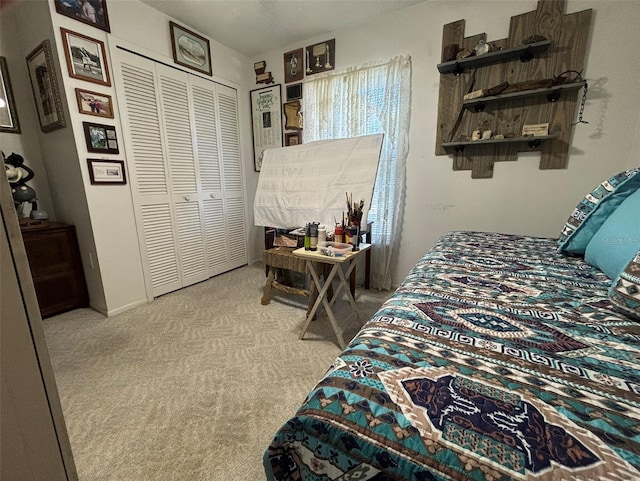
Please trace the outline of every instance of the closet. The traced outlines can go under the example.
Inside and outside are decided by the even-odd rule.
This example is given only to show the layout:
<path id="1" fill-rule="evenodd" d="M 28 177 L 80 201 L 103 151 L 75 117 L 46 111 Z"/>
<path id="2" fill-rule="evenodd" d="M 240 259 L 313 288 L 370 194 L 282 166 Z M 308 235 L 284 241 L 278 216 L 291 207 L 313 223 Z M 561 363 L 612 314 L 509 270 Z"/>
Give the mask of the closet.
<path id="1" fill-rule="evenodd" d="M 148 296 L 156 297 L 248 263 L 245 209 L 239 141 L 237 95 L 236 90 L 117 48 L 116 85 L 123 125 L 129 127 L 123 134 L 127 151 L 127 160 L 145 272 Z"/>

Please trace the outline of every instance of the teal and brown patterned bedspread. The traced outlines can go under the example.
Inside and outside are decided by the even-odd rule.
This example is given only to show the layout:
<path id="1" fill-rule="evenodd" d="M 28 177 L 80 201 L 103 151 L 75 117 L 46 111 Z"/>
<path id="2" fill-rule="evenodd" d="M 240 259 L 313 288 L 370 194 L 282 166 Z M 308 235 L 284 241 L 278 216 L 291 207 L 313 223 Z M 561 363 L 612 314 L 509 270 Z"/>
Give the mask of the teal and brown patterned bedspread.
<path id="1" fill-rule="evenodd" d="M 610 279 L 578 258 L 556 254 L 556 240 L 491 233 L 455 232 L 445 235 L 417 264 L 391 298 L 373 316 L 332 365 L 295 414 L 276 434 L 263 459 L 268 480 L 352 480 L 365 481 L 412 480 L 640 480 L 640 324 L 616 312 L 606 298 Z"/>

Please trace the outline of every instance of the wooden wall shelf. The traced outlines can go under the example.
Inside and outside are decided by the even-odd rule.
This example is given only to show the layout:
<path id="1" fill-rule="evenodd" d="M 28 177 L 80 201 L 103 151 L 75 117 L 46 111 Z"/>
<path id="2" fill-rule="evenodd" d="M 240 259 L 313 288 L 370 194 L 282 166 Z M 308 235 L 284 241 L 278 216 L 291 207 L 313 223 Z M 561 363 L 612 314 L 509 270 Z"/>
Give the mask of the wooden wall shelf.
<path id="1" fill-rule="evenodd" d="M 561 95 L 563 91 L 569 91 L 578 90 L 585 86 L 585 81 L 567 83 L 548 88 L 544 88 L 528 90 L 523 91 L 484 97 L 463 101 L 464 108 L 477 112 L 483 111 L 486 104 L 523 98 L 541 97 L 546 96 L 548 101 L 552 102 L 560 99 L 556 95 Z"/>
<path id="2" fill-rule="evenodd" d="M 554 78 L 565 71 L 583 72 L 593 11 L 589 9 L 566 14 L 567 0 L 538 0 L 536 9 L 504 19 L 509 22 L 508 37 L 489 41 L 495 51 L 486 54 L 459 60 L 445 61 L 453 46 L 457 46 L 458 51 L 472 49 L 482 41 L 487 42 L 486 32 L 465 37 L 465 20 L 459 20 L 443 26 L 441 62 L 438 66 L 440 77 L 435 154 L 452 156 L 452 170 L 469 170 L 472 178 L 489 178 L 493 176 L 495 162 L 516 161 L 519 153 L 537 149 L 540 153 L 539 169 L 566 169 L 568 162 L 574 120 L 578 110 L 578 90 L 587 84 L 581 80 L 546 88 L 541 88 L 464 100 L 466 94 L 480 90 L 487 90 L 504 82 L 516 84 Z M 474 131 L 491 131 L 496 134 L 521 134 L 524 125 L 548 124 L 548 131 L 554 134 L 533 139 L 521 137 L 494 140 L 457 142 L 454 139 L 470 138 Z M 539 35 L 544 41 L 523 45 L 524 39 Z"/>
<path id="3" fill-rule="evenodd" d="M 529 62 L 535 55 L 547 50 L 552 42 L 547 40 L 520 46 L 509 48 L 487 53 L 482 55 L 470 57 L 446 62 L 436 65 L 440 73 L 453 73 L 458 75 L 469 69 L 480 67 L 507 60 L 518 59 L 523 62 Z"/>
<path id="4" fill-rule="evenodd" d="M 462 152 L 466 146 L 476 146 L 504 144 L 528 144 L 530 149 L 536 149 L 541 146 L 543 142 L 556 139 L 560 136 L 557 134 L 552 135 L 542 136 L 524 136 L 501 139 L 494 139 L 471 141 L 448 142 L 441 144 L 443 148 L 453 148 L 458 152 Z"/>

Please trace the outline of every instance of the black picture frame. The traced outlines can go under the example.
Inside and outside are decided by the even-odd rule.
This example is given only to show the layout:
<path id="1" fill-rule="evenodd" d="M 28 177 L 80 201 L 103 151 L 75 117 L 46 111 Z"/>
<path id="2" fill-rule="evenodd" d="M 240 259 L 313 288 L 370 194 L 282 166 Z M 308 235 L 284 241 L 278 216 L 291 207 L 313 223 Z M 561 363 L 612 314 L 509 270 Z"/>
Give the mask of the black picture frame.
<path id="1" fill-rule="evenodd" d="M 0 111 L 0 132 L 11 133 L 21 133 L 21 131 L 14 98 L 8 70 L 7 62 L 5 57 L 0 56 L 0 100 L 2 100 Z"/>
<path id="2" fill-rule="evenodd" d="M 54 0 L 56 12 L 60 14 L 110 33 L 110 28 L 106 0 L 76 0 L 72 1 Z"/>
<path id="3" fill-rule="evenodd" d="M 85 140 L 88 152 L 97 153 L 101 153 L 118 154 L 119 152 L 116 130 L 115 126 L 87 122 L 83 122 L 83 126 L 85 135 Z"/>
<path id="4" fill-rule="evenodd" d="M 324 41 L 306 47 L 306 69 L 305 71 L 306 75 L 311 75 L 335 69 L 335 39 Z"/>
<path id="5" fill-rule="evenodd" d="M 284 134 L 285 138 L 285 146 L 293 146 L 302 144 L 302 134 L 301 130 L 296 132 L 287 132 Z"/>
<path id="6" fill-rule="evenodd" d="M 303 55 L 304 51 L 301 47 L 283 54 L 284 66 L 284 72 L 285 84 L 302 80 L 304 76 L 304 62 Z"/>
<path id="7" fill-rule="evenodd" d="M 90 181 L 92 185 L 100 184 L 105 185 L 123 185 L 127 183 L 125 166 L 124 161 L 120 160 L 104 159 L 87 159 Z"/>
<path id="8" fill-rule="evenodd" d="M 254 170 L 260 173 L 262 164 L 263 154 L 266 149 L 281 147 L 283 142 L 282 115 L 281 84 L 274 84 L 276 85 L 250 91 L 250 99 L 252 123 L 252 130 L 254 153 Z"/>
<path id="9" fill-rule="evenodd" d="M 286 85 L 286 101 L 297 100 L 302 99 L 302 92 L 303 90 L 302 83 L 296 83 L 298 84 Z"/>

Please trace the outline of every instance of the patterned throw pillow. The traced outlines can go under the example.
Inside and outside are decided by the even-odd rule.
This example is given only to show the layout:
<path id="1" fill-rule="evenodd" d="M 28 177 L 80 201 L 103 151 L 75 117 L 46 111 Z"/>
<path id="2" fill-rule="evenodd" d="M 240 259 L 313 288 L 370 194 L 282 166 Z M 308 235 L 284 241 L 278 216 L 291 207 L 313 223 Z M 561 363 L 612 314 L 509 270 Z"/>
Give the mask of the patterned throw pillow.
<path id="1" fill-rule="evenodd" d="M 618 278 L 613 282 L 609 291 L 608 296 L 610 300 L 618 310 L 630 317 L 640 320 L 640 250 L 622 272 Z"/>
<path id="2" fill-rule="evenodd" d="M 601 183 L 578 204 L 565 224 L 558 240 L 559 247 L 558 252 L 563 253 L 584 254 L 586 247 L 593 236 L 608 217 L 622 201 L 640 187 L 640 167 L 622 172 Z"/>

